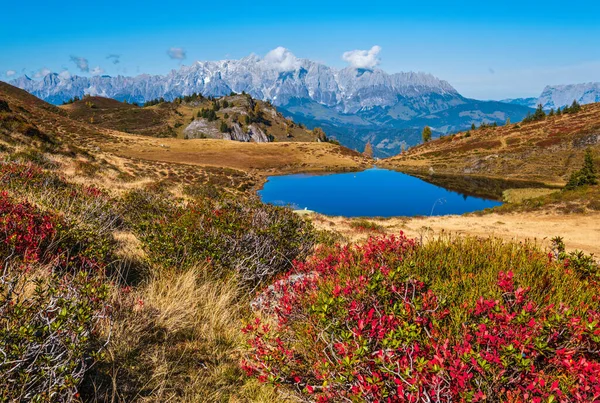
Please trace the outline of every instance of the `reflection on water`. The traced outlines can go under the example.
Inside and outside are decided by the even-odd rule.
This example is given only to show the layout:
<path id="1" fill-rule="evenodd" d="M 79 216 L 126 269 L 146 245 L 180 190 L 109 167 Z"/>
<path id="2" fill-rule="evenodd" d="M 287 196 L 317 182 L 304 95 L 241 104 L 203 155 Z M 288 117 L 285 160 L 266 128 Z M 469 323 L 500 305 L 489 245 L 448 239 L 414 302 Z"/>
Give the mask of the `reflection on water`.
<path id="1" fill-rule="evenodd" d="M 263 201 L 278 205 L 289 205 L 297 209 L 307 209 L 330 215 L 338 215 L 350 217 L 363 216 L 379 216 L 383 217 L 400 216 L 462 214 L 500 205 L 500 201 L 494 200 L 495 194 L 485 193 L 476 196 L 472 191 L 460 192 L 448 189 L 402 173 L 378 168 L 374 168 L 361 172 L 324 175 L 308 175 L 304 174 L 270 177 L 264 187 L 259 193 Z"/>

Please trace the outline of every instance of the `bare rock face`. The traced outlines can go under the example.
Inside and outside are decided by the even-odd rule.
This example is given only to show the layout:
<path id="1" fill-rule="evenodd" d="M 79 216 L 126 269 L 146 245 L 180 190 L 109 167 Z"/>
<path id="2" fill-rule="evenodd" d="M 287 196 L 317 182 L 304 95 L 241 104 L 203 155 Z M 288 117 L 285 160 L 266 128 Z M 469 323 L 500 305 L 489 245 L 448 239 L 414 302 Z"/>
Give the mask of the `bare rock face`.
<path id="1" fill-rule="evenodd" d="M 269 142 L 269 138 L 267 136 L 259 127 L 254 125 L 250 125 L 248 131 L 249 134 L 252 140 L 253 141 L 257 143 L 264 143 Z"/>
<path id="2" fill-rule="evenodd" d="M 546 109 L 568 106 L 576 99 L 580 104 L 586 104 L 600 102 L 600 82 L 592 82 L 590 83 L 550 86 L 545 87 L 541 95 L 537 101 L 537 104 L 541 104 Z"/>
<path id="3" fill-rule="evenodd" d="M 205 138 L 222 139 L 222 133 L 213 125 L 207 121 L 202 119 L 192 121 L 184 130 L 184 135 L 186 139 Z"/>
<path id="4" fill-rule="evenodd" d="M 232 126 L 231 131 L 228 133 L 224 133 L 223 135 L 223 139 L 228 140 L 238 141 L 245 142 L 249 142 L 251 138 L 249 134 L 244 132 L 238 123 L 234 123 Z"/>

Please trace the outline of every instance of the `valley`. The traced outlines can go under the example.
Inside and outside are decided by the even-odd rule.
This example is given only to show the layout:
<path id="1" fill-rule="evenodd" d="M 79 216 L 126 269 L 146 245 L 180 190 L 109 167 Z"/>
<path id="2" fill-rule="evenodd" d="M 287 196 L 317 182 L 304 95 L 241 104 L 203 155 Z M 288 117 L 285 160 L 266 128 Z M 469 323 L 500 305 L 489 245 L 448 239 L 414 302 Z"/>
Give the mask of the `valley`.
<path id="1" fill-rule="evenodd" d="M 412 342 L 463 362 L 455 354 L 469 340 L 470 355 L 488 347 L 473 336 L 487 320 L 474 311 L 512 294 L 524 300 L 513 307 L 511 298 L 500 308 L 526 315 L 540 325 L 524 327 L 513 317 L 498 323 L 520 332 L 510 344 L 565 327 L 535 312 L 547 311 L 578 324 L 597 304 L 598 261 L 600 229 L 600 188 L 596 184 L 561 190 L 572 174 L 583 165 L 585 149 L 593 150 L 593 162 L 598 165 L 598 104 L 585 105 L 581 111 L 536 122 L 486 128 L 450 135 L 409 149 L 398 156 L 377 160 L 329 140 L 327 131 L 310 130 L 284 117 L 271 104 L 239 95 L 158 103 L 142 107 L 95 96 L 56 107 L 12 86 L 0 82 L 0 251 L 6 259 L 2 283 L 26 292 L 0 294 L 2 340 L 9 346 L 10 361 L 0 361 L 0 368 L 11 382 L 0 382 L 0 394 L 44 401 L 182 401 L 276 402 L 285 399 L 310 399 L 314 396 L 350 397 L 355 385 L 370 386 L 367 380 L 340 381 L 332 373 L 365 372 L 379 361 L 372 361 L 385 342 L 370 329 L 384 332 L 392 343 L 402 343 L 396 325 L 385 322 L 397 314 L 408 327 L 420 321 L 394 311 L 381 317 L 375 312 L 436 303 L 444 309 Z M 411 191 L 415 200 L 429 187 L 444 187 L 461 204 L 469 193 L 484 198 L 511 198 L 501 206 L 460 215 L 428 216 L 430 199 L 424 216 L 347 218 L 262 204 L 256 192 L 274 175 L 346 173 L 348 179 L 370 173 L 375 166 L 411 174 L 422 186 Z M 425 369 L 407 373 L 426 391 L 449 379 L 450 369 L 428 360 Z M 541 354 L 535 364 L 569 388 L 592 396 L 576 375 L 555 370 Z M 375 197 L 378 192 L 403 193 L 405 183 L 366 179 L 361 196 Z M 487 374 L 457 390 L 443 389 L 451 401 L 488 383 Z M 359 199 L 330 183 L 319 187 L 339 204 Z M 577 357 L 587 354 L 578 346 L 588 330 L 567 328 Z M 382 375 L 381 387 L 397 394 L 398 379 Z M 364 389 L 358 401 L 381 400 L 379 391 Z M 242 139 L 229 136 L 219 126 L 238 124 Z M 314 336 L 314 329 L 331 332 L 335 346 Z M 355 334 L 367 340 L 365 356 L 352 340 Z M 186 136 L 185 129 L 191 125 L 203 128 L 202 135 Z M 330 347 L 340 353 L 354 351 L 344 359 L 327 356 Z M 392 362 L 401 362 L 402 349 L 389 349 Z M 552 307 L 564 303 L 578 308 L 567 314 Z M 485 361 L 498 374 L 506 364 Z M 444 335 L 448 341 L 442 345 L 427 333 Z M 512 358 L 509 347 L 500 346 L 497 353 Z M 288 192 L 317 192 L 292 185 Z M 55 303 L 63 304 L 59 316 L 53 311 Z M 44 350 L 41 343 L 55 343 L 54 349 Z M 561 349 L 553 345 L 546 350 L 558 355 Z M 247 123 L 250 113 L 263 119 Z M 436 315 L 437 307 L 418 315 Z M 357 319 L 343 316 L 359 310 Z M 61 364 L 48 369 L 48 359 Z M 528 313 L 528 305 L 544 307 Z M 333 382 L 323 384 L 322 372 Z M 527 341 L 526 351 L 538 351 Z M 377 318 L 365 325 L 364 316 Z M 27 385 L 26 393 L 14 385 Z"/>

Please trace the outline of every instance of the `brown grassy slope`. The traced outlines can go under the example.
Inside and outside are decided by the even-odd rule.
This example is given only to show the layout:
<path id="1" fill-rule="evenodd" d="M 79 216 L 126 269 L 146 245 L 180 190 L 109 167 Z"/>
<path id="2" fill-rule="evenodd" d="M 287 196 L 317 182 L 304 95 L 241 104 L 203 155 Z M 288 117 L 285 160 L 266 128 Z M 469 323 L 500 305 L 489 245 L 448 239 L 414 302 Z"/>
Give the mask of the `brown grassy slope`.
<path id="1" fill-rule="evenodd" d="M 177 139 L 159 139 L 144 137 L 121 136 L 117 142 L 107 145 L 106 149 L 113 153 L 124 157 L 172 163 L 180 163 L 201 166 L 208 166 L 230 168 L 254 172 L 259 175 L 266 174 L 278 174 L 296 172 L 310 172 L 349 171 L 363 169 L 369 166 L 370 161 L 354 151 L 329 143 L 285 143 L 281 142 L 267 143 L 244 143 L 224 140 L 202 139 L 185 140 Z"/>
<path id="2" fill-rule="evenodd" d="M 60 106 L 71 118 L 105 128 L 133 134 L 140 134 L 155 137 L 202 138 L 221 138 L 220 126 L 223 121 L 230 127 L 235 123 L 239 124 L 243 130 L 247 132 L 248 126 L 245 122 L 245 117 L 257 108 L 262 114 L 262 120 L 251 124 L 258 126 L 266 134 L 273 136 L 274 141 L 299 142 L 311 142 L 316 141 L 316 136 L 312 132 L 301 127 L 290 120 L 285 118 L 269 103 L 252 99 L 246 95 L 223 96 L 215 101 L 217 102 L 227 101 L 228 106 L 219 108 L 216 112 L 217 119 L 211 122 L 198 116 L 199 112 L 203 109 L 214 109 L 215 102 L 206 98 L 198 99 L 187 102 L 179 100 L 146 107 L 123 103 L 115 100 L 101 97 L 87 97 L 71 104 Z M 208 130 L 190 133 L 185 131 L 189 124 L 195 121 L 202 121 Z"/>
<path id="3" fill-rule="evenodd" d="M 162 179 L 172 182 L 194 183 L 200 181 L 224 185 L 230 184 L 246 189 L 261 181 L 264 175 L 308 171 L 337 171 L 358 170 L 368 166 L 370 161 L 354 151 L 329 143 L 276 142 L 259 144 L 220 140 L 186 140 L 178 138 L 157 138 L 130 134 L 94 125 L 82 120 L 71 119 L 65 110 L 48 104 L 20 89 L 0 82 L 0 100 L 7 102 L 9 111 L 0 112 L 0 124 L 7 136 L 26 131 L 31 127 L 40 132 L 51 136 L 64 146 L 86 153 L 85 157 L 77 158 L 78 163 L 92 164 L 87 171 L 92 176 L 105 171 L 94 165 L 101 161 L 108 161 L 115 169 L 112 178 L 119 175 L 133 180 L 137 178 Z M 19 143 L 21 148 L 26 135 L 20 135 Z M 41 143 L 35 146 L 41 148 Z"/>
<path id="4" fill-rule="evenodd" d="M 109 98 L 98 97 L 88 97 L 70 104 L 59 107 L 66 111 L 71 118 L 104 128 L 125 132 L 160 137 L 174 137 L 176 133 L 170 121 L 175 114 L 175 109 L 170 107 L 143 108 L 136 105 L 123 103 Z"/>
<path id="5" fill-rule="evenodd" d="M 446 175 L 467 175 L 529 180 L 561 185 L 567 181 L 570 174 L 581 167 L 585 149 L 590 146 L 595 152 L 596 158 L 600 158 L 600 103 L 585 105 L 580 113 L 549 117 L 542 121 L 522 124 L 513 124 L 503 127 L 479 129 L 448 136 L 413 148 L 400 155 L 383 160 L 378 165 L 410 173 L 427 174 L 432 173 Z"/>

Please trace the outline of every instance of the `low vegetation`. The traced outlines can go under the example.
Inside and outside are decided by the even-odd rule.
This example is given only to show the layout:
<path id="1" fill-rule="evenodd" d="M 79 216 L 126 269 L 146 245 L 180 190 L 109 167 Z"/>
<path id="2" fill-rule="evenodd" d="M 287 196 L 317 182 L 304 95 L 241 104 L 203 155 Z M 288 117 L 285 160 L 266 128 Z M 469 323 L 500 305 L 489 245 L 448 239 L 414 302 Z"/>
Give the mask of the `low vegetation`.
<path id="1" fill-rule="evenodd" d="M 97 188 L 76 184 L 30 163 L 20 164 L 1 163 L 0 183 L 4 192 L 0 194 L 0 244 L 5 266 L 0 293 L 0 315 L 3 358 L 0 362 L 0 373 L 6 381 L 0 387 L 6 399 L 39 401 L 116 399 L 120 401 L 178 399 L 201 400 L 209 396 L 219 400 L 236 395 L 270 393 L 268 388 L 249 385 L 240 368 L 236 351 L 244 344 L 237 325 L 248 313 L 249 292 L 277 274 L 290 269 L 292 260 L 303 259 L 311 250 L 319 235 L 309 223 L 286 209 L 263 205 L 254 200 L 237 198 L 226 192 L 200 191 L 195 187 L 194 198 L 177 199 L 159 186 L 111 195 Z"/>
<path id="2" fill-rule="evenodd" d="M 184 140 L 130 136 L 68 117 L 67 108 L 85 108 L 93 113 L 112 106 L 87 98 L 58 109 L 0 83 L 4 100 L 0 100 L 0 253 L 4 264 L 0 273 L 0 401 L 123 401 L 227 401 L 232 402 L 315 401 L 594 401 L 600 399 L 600 315 L 598 311 L 599 266 L 592 256 L 566 250 L 562 239 L 556 237 L 552 251 L 542 250 L 531 244 L 487 239 L 439 237 L 424 244 L 404 236 L 374 237 L 363 243 L 348 243 L 337 232 L 317 230 L 310 221 L 286 208 L 264 205 L 248 191 L 255 184 L 247 170 L 355 169 L 367 160 L 355 152 L 330 144 L 248 144 L 243 153 L 216 140 L 202 141 L 204 155 Z M 578 186 L 560 193 L 565 197 L 598 190 L 592 153 L 577 176 Z M 354 220 L 353 229 L 372 235 L 387 230 L 372 220 Z M 220 98 L 214 114 L 232 116 L 236 101 Z M 189 95 L 173 104 L 198 103 L 218 101 Z M 316 128 L 311 134 L 323 142 L 329 139 Z M 146 108 L 164 108 L 163 101 Z M 140 154 L 126 154 L 126 146 Z"/>
<path id="3" fill-rule="evenodd" d="M 593 401 L 600 396 L 600 334 L 598 306 L 598 267 L 593 260 L 578 254 L 566 255 L 557 240 L 557 250 L 548 254 L 528 244 L 505 244 L 496 240 L 466 239 L 441 239 L 422 245 L 401 235 L 397 237 L 373 238 L 363 245 L 326 248 L 305 263 L 298 263 L 292 271 L 260 295 L 259 315 L 243 329 L 248 336 L 249 348 L 243 364 L 246 372 L 264 382 L 289 388 L 310 401 L 494 401 Z"/>
<path id="4" fill-rule="evenodd" d="M 490 210 L 494 212 L 507 212 L 544 210 L 548 212 L 554 210 L 563 213 L 584 213 L 588 211 L 600 211 L 600 188 L 598 184 L 594 159 L 591 149 L 587 149 L 584 158 L 584 162 L 582 168 L 573 172 L 568 182 L 562 190 L 544 189 L 530 189 L 520 193 L 518 189 L 511 189 L 505 192 L 508 203 Z"/>
<path id="5" fill-rule="evenodd" d="M 600 103 L 581 106 L 575 103 L 559 113 L 548 114 L 540 107 L 532 117 L 518 124 L 508 124 L 501 126 L 487 125 L 464 132 L 447 135 L 411 148 L 399 155 L 378 162 L 379 166 L 403 171 L 410 174 L 427 175 L 481 176 L 511 180 L 522 180 L 535 181 L 554 186 L 564 186 L 578 166 L 583 162 L 586 149 L 590 148 L 596 157 L 600 156 Z"/>
<path id="6" fill-rule="evenodd" d="M 362 232 L 376 232 L 381 233 L 385 229 L 380 225 L 366 219 L 358 219 L 350 222 L 350 227 L 355 230 Z"/>

